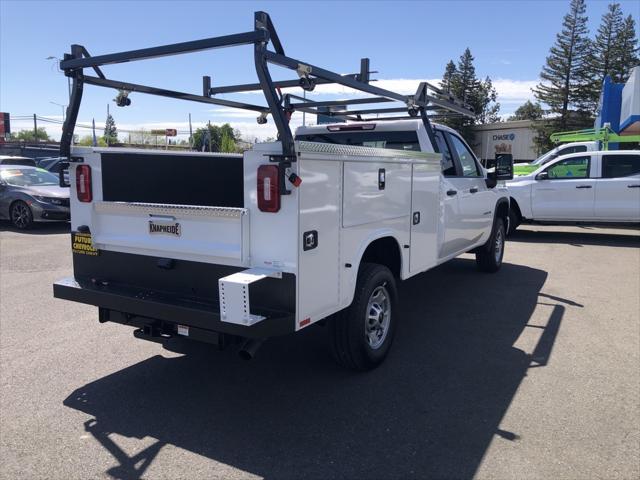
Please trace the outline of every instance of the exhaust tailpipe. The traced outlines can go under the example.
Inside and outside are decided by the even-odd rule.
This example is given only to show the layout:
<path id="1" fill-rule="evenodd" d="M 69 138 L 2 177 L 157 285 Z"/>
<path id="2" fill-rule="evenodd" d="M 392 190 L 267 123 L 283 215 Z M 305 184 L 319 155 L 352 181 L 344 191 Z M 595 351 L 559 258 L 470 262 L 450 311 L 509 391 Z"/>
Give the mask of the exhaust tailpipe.
<path id="1" fill-rule="evenodd" d="M 258 349 L 264 343 L 265 339 L 247 339 L 240 348 L 239 353 L 240 357 L 246 360 L 250 360 L 254 358 Z"/>

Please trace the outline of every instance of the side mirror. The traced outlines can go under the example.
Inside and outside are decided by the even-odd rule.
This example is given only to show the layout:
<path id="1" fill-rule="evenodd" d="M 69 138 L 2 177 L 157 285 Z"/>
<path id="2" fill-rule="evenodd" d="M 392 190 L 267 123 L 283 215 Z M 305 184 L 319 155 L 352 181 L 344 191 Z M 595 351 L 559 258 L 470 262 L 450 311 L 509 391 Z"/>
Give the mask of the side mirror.
<path id="1" fill-rule="evenodd" d="M 493 159 L 487 159 L 486 163 L 487 175 L 486 183 L 488 188 L 494 188 L 497 184 L 498 181 L 513 180 L 513 157 L 510 155 L 501 155 Z"/>
<path id="2" fill-rule="evenodd" d="M 497 180 L 512 180 L 514 175 L 513 172 L 513 158 L 511 154 L 506 155 L 501 155 L 497 157 L 496 162 L 496 172 Z"/>
<path id="3" fill-rule="evenodd" d="M 548 172 L 546 171 L 544 171 L 536 175 L 535 179 L 538 180 L 548 180 L 549 178 Z"/>
<path id="4" fill-rule="evenodd" d="M 70 185 L 68 181 L 67 181 L 69 177 L 69 162 L 67 161 L 64 161 L 60 162 L 60 168 L 58 174 L 59 181 L 59 185 L 62 187 L 70 187 Z"/>

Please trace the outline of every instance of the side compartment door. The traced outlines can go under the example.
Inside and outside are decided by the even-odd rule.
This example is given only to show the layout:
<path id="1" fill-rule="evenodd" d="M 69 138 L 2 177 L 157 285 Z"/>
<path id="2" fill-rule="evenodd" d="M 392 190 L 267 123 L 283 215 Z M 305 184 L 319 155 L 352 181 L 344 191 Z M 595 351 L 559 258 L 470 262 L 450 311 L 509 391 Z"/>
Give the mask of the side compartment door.
<path id="1" fill-rule="evenodd" d="M 410 242 L 410 261 L 409 269 L 411 273 L 417 273 L 436 265 L 438 253 L 437 249 L 438 241 L 437 236 L 438 232 L 439 212 L 440 178 L 440 166 L 426 163 L 415 163 L 412 172 L 411 219 Z"/>
<path id="2" fill-rule="evenodd" d="M 341 161 L 313 160 L 300 158 L 298 175 L 304 180 L 298 190 L 299 196 L 298 275 L 298 298 L 296 330 L 323 318 L 325 314 L 339 303 L 340 275 L 339 264 L 340 260 L 339 239 L 340 213 Z"/>
<path id="3" fill-rule="evenodd" d="M 546 219 L 555 220 L 593 220 L 594 216 L 595 190 L 595 179 L 590 177 L 591 156 L 577 156 L 555 162 L 544 170 L 548 177 L 544 179 L 537 179 L 532 188 L 532 204 L 533 218 L 542 220 Z"/>
<path id="4" fill-rule="evenodd" d="M 601 178 L 596 179 L 595 200 L 595 220 L 604 220 L 640 221 L 640 155 L 629 155 L 601 154 Z"/>

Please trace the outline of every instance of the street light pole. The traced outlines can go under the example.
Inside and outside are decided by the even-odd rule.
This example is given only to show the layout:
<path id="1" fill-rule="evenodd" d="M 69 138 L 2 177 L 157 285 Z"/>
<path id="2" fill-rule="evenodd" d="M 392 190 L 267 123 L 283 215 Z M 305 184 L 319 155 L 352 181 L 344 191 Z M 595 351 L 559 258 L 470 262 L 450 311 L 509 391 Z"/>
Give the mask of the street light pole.
<path id="1" fill-rule="evenodd" d="M 59 62 L 61 61 L 58 57 L 54 56 L 50 56 L 46 57 L 46 60 L 54 60 L 56 61 L 55 65 L 58 72 L 63 73 L 60 69 L 59 66 Z M 68 94 L 69 102 L 70 102 L 72 90 L 71 83 L 71 78 L 67 76 L 68 90 Z"/>
<path id="2" fill-rule="evenodd" d="M 65 119 L 65 110 L 67 106 L 56 102 L 50 101 L 49 103 L 56 105 L 61 107 L 62 111 L 62 120 L 64 123 Z"/>

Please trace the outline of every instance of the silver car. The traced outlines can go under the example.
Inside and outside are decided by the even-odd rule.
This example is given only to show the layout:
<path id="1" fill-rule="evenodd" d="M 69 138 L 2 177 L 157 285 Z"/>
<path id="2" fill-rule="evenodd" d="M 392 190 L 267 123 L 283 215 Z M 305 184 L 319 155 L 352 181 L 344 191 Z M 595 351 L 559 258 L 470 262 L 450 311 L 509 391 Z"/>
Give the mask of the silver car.
<path id="1" fill-rule="evenodd" d="M 26 229 L 32 226 L 33 222 L 60 221 L 68 221 L 70 217 L 69 198 L 70 192 L 68 187 L 59 187 L 59 177 L 41 168 L 18 165 L 0 165 L 0 218 L 9 219 L 14 226 L 19 229 Z"/>

